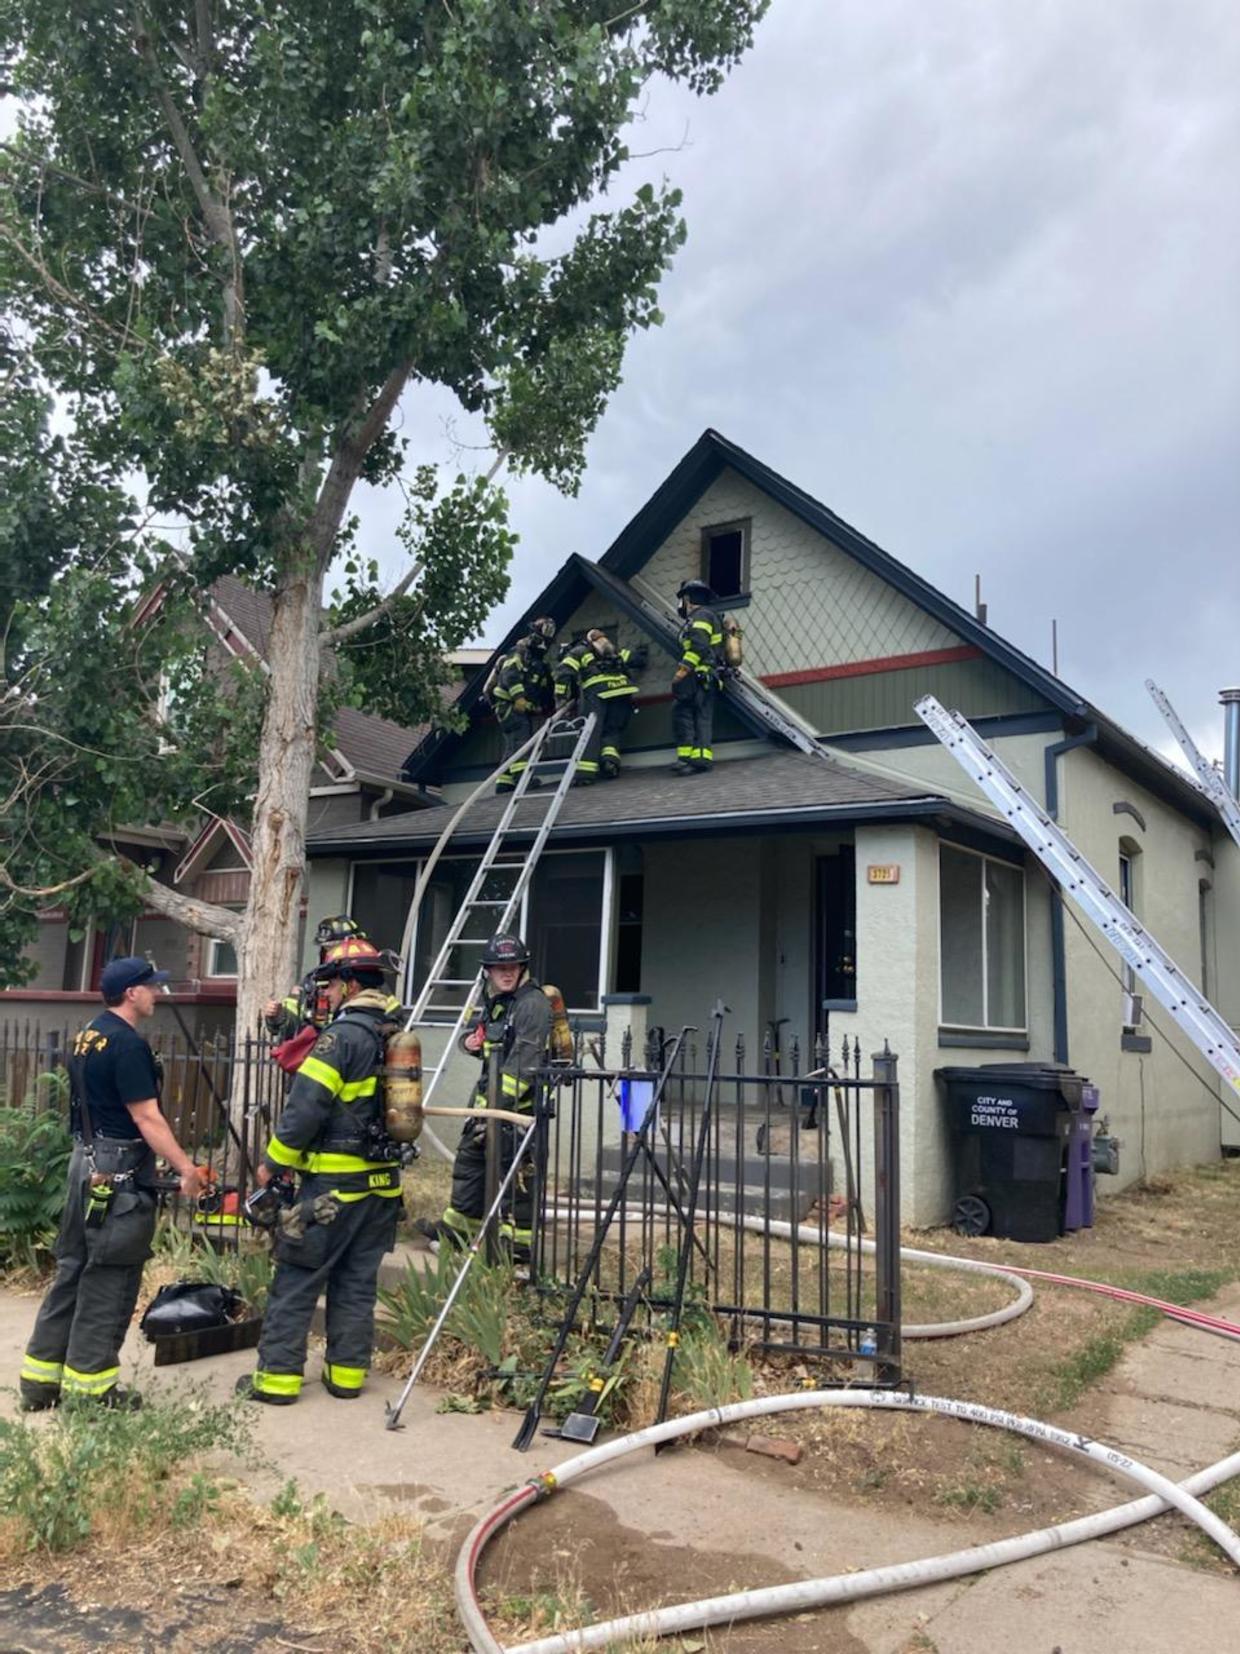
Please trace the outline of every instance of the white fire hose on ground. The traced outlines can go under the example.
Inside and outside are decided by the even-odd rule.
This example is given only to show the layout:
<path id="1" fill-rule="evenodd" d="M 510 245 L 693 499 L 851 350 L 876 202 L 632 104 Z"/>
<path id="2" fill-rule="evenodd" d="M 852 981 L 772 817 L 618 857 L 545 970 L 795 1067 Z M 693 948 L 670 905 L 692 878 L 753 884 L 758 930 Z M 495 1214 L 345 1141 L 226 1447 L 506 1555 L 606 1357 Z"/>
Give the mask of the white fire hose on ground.
<path id="1" fill-rule="evenodd" d="M 1240 1566 L 1240 1537 L 1196 1497 L 1240 1472 L 1240 1454 L 1233 1455 L 1179 1485 L 1114 1448 L 1032 1419 L 963 1401 L 874 1390 L 826 1390 L 761 1398 L 706 1410 L 637 1431 L 572 1458 L 508 1496 L 475 1525 L 458 1556 L 455 1579 L 457 1608 L 476 1654 L 569 1654 L 608 1646 L 627 1639 L 658 1637 L 713 1625 L 855 1601 L 891 1591 L 932 1584 L 1025 1559 L 1109 1534 L 1175 1507 Z M 522 1511 L 613 1460 L 669 1440 L 751 1418 L 816 1407 L 844 1407 L 926 1412 L 1005 1429 L 1089 1459 L 1146 1489 L 1147 1497 L 1066 1523 L 941 1556 L 852 1573 L 755 1589 L 640 1613 L 506 1648 L 494 1638 L 476 1597 L 476 1569 L 485 1546 L 503 1526 Z"/>
<path id="2" fill-rule="evenodd" d="M 459 1553 L 456 1571 L 457 1608 L 476 1654 L 573 1654 L 628 1638 L 656 1637 L 719 1624 L 847 1602 L 960 1577 L 1106 1536 L 1175 1507 L 1212 1539 L 1240 1567 L 1240 1537 L 1196 1497 L 1240 1474 L 1240 1452 L 1176 1484 L 1116 1449 L 1044 1423 L 973 1403 L 876 1390 L 840 1389 L 764 1397 L 690 1415 L 626 1435 L 573 1458 L 509 1495 L 478 1522 Z M 477 1600 L 475 1578 L 482 1551 L 496 1533 L 524 1509 L 617 1458 L 669 1440 L 744 1419 L 809 1408 L 834 1406 L 929 1412 L 1009 1430 L 1094 1460 L 1148 1490 L 1146 1497 L 1066 1523 L 933 1558 L 738 1593 L 645 1612 L 504 1649 L 491 1633 Z M 1024 1313 L 1033 1302 L 1032 1288 L 1019 1271 L 983 1261 L 901 1247 L 902 1259 L 926 1266 L 996 1276 L 1016 1288 L 1016 1298 L 996 1311 L 954 1322 L 902 1325 L 902 1337 L 926 1339 L 953 1336 L 998 1326 Z M 793 1224 L 741 1215 L 744 1229 L 794 1239 Z M 1240 1329 L 1216 1317 L 1185 1310 L 1187 1324 L 1235 1338 Z M 1113 1288 L 1116 1296 L 1174 1314 L 1181 1307 Z M 822 1231 L 804 1224 L 795 1230 L 799 1242 L 822 1245 Z M 1061 1284 L 1101 1290 L 1101 1284 L 1050 1276 Z M 849 1238 L 826 1232 L 829 1247 L 847 1247 Z M 874 1242 L 861 1240 L 863 1250 L 874 1251 Z"/>

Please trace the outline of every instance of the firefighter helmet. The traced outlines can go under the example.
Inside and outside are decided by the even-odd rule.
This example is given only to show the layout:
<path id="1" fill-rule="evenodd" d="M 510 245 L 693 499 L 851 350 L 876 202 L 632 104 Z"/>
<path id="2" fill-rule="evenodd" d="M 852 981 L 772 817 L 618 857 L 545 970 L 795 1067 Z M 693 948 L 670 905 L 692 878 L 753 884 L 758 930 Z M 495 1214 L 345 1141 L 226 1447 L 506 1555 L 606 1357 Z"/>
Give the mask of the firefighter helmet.
<path id="1" fill-rule="evenodd" d="M 542 640 L 544 645 L 548 643 L 554 638 L 557 628 L 555 620 L 551 617 L 541 616 L 530 621 L 530 636 Z"/>
<path id="2" fill-rule="evenodd" d="M 524 941 L 514 933 L 496 933 L 487 943 L 482 953 L 481 962 L 484 967 L 511 965 L 528 965 L 530 958 L 530 952 Z"/>
<path id="3" fill-rule="evenodd" d="M 677 599 L 682 608 L 686 601 L 696 606 L 712 603 L 715 595 L 709 585 L 698 579 L 690 579 L 682 583 L 676 592 Z"/>
<path id="4" fill-rule="evenodd" d="M 331 944 L 341 941 L 348 937 L 365 937 L 364 931 L 349 914 L 340 914 L 322 919 L 317 926 L 314 937 L 315 945 L 322 950 L 327 950 Z"/>
<path id="5" fill-rule="evenodd" d="M 321 963 L 313 973 L 315 980 L 322 982 L 338 977 L 348 978 L 361 971 L 393 972 L 395 968 L 391 954 L 387 951 L 381 952 L 365 936 L 353 935 L 329 946 Z"/>

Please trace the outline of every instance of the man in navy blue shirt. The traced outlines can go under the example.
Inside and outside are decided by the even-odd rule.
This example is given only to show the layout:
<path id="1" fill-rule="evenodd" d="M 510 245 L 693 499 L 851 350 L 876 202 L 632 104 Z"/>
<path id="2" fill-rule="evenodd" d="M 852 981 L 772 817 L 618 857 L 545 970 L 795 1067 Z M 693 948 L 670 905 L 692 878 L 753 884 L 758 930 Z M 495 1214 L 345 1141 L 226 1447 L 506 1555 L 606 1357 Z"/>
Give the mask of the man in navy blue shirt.
<path id="1" fill-rule="evenodd" d="M 56 1245 L 57 1273 L 40 1309 L 20 1372 L 21 1405 L 32 1412 L 56 1405 L 63 1395 L 88 1397 L 110 1406 L 139 1406 L 138 1394 L 118 1388 L 119 1350 L 131 1320 L 154 1231 L 157 1203 L 154 1182 L 155 1155 L 160 1155 L 179 1173 L 181 1192 L 191 1201 L 201 1192 L 203 1179 L 160 1112 L 155 1057 L 137 1027 L 154 1013 L 159 988 L 169 977 L 145 959 L 129 957 L 111 961 L 102 973 L 101 989 L 106 1009 L 76 1035 L 70 1066 L 74 1147 L 69 1169 L 67 1196 Z"/>

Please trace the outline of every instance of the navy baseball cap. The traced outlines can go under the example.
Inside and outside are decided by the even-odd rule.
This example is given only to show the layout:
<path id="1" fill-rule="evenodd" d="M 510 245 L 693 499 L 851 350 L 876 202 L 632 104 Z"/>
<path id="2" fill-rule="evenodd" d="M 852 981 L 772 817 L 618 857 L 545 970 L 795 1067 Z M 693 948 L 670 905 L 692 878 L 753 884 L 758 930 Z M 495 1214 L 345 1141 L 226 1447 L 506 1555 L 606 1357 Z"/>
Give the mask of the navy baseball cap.
<path id="1" fill-rule="evenodd" d="M 170 981 L 170 974 L 166 971 L 157 970 L 149 960 L 134 955 L 111 960 L 103 970 L 100 980 L 100 991 L 105 998 L 117 998 L 128 988 L 140 985 L 158 986 Z"/>

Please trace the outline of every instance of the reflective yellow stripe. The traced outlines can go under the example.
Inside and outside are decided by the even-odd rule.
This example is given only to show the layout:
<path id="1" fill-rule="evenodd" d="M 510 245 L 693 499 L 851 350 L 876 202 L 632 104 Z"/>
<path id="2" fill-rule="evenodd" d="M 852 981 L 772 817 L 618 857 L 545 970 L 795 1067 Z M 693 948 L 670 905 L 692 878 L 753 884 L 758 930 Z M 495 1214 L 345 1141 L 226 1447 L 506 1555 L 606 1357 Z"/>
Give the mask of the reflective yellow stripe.
<path id="1" fill-rule="evenodd" d="M 678 758 L 683 759 L 688 759 L 693 755 L 694 749 L 690 746 L 678 746 L 676 750 Z"/>
<path id="2" fill-rule="evenodd" d="M 368 1375 L 368 1369 L 347 1367 L 325 1362 L 323 1370 L 325 1377 L 338 1388 L 361 1389 Z"/>
<path id="3" fill-rule="evenodd" d="M 399 1186 L 356 1191 L 342 1191 L 335 1188 L 330 1192 L 335 1199 L 343 1203 L 352 1203 L 372 1197 L 387 1198 L 399 1197 L 402 1192 Z"/>
<path id="4" fill-rule="evenodd" d="M 66 1365 L 63 1369 L 62 1387 L 66 1393 L 93 1396 L 102 1394 L 114 1386 L 119 1375 L 119 1368 L 115 1367 L 95 1373 L 81 1373 Z"/>
<path id="5" fill-rule="evenodd" d="M 373 1096 L 377 1088 L 377 1078 L 374 1074 L 365 1079 L 342 1084 L 339 1093 L 339 1100 L 346 1103 L 365 1097 Z"/>
<path id="6" fill-rule="evenodd" d="M 295 1015 L 299 1014 L 300 1010 L 300 999 L 296 996 L 290 995 L 281 1001 L 282 1008 Z"/>
<path id="7" fill-rule="evenodd" d="M 481 1226 L 481 1220 L 467 1216 L 450 1205 L 443 1210 L 442 1219 L 443 1224 L 471 1237 L 477 1233 Z"/>
<path id="8" fill-rule="evenodd" d="M 305 1058 L 298 1071 L 299 1075 L 313 1080 L 334 1096 L 340 1092 L 344 1082 L 340 1073 L 322 1060 L 310 1055 Z"/>
<path id="9" fill-rule="evenodd" d="M 286 1145 L 274 1134 L 270 1139 L 265 1151 L 265 1158 L 279 1165 L 299 1169 L 304 1169 L 306 1157 L 303 1152 Z"/>
<path id="10" fill-rule="evenodd" d="M 252 1383 L 255 1390 L 274 1395 L 298 1395 L 303 1383 L 302 1374 L 282 1374 L 260 1371 L 253 1373 Z"/>
<path id="11" fill-rule="evenodd" d="M 696 667 L 702 664 L 701 657 L 691 649 L 686 647 L 683 652 L 682 661 Z"/>
<path id="12" fill-rule="evenodd" d="M 690 622 L 691 629 L 701 629 L 713 636 L 714 629 L 712 623 L 703 619 Z"/>
<path id="13" fill-rule="evenodd" d="M 532 1230 L 516 1227 L 511 1222 L 501 1222 L 498 1231 L 500 1238 L 528 1246 L 532 1243 Z"/>
<path id="14" fill-rule="evenodd" d="M 532 1082 L 520 1080 L 517 1076 L 505 1073 L 501 1075 L 501 1089 L 505 1096 L 516 1098 L 521 1098 L 529 1094 L 532 1089 Z"/>
<path id="15" fill-rule="evenodd" d="M 53 1385 L 60 1385 L 63 1371 L 63 1363 L 43 1361 L 26 1354 L 19 1374 L 22 1380 Z"/>
<path id="16" fill-rule="evenodd" d="M 302 1169 L 313 1174 L 335 1174 L 381 1170 L 389 1172 L 392 1168 L 391 1161 L 377 1162 L 344 1153 L 320 1152 L 304 1152 L 301 1159 Z"/>

